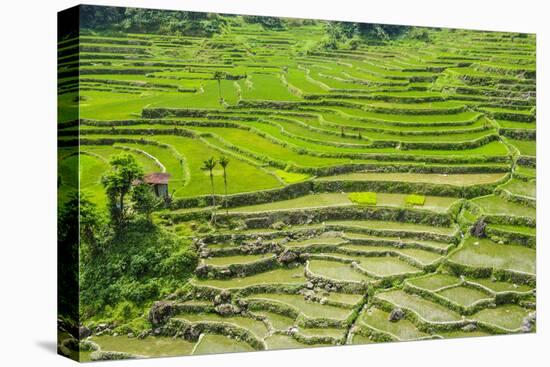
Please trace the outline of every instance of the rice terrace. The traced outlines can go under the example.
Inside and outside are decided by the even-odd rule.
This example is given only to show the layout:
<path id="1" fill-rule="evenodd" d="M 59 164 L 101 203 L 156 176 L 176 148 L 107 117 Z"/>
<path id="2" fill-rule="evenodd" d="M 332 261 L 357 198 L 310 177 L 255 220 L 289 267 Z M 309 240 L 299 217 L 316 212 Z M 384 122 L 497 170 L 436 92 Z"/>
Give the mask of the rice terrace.
<path id="1" fill-rule="evenodd" d="M 535 35 L 510 33 L 106 7 L 82 6 L 73 9 L 80 21 L 76 31 L 60 35 L 58 46 L 60 260 L 74 265 L 60 268 L 60 289 L 72 290 L 60 296 L 58 350 L 65 355 L 81 361 L 236 352 L 536 332 L 536 94 Z M 66 222 L 79 217 L 77 237 Z"/>

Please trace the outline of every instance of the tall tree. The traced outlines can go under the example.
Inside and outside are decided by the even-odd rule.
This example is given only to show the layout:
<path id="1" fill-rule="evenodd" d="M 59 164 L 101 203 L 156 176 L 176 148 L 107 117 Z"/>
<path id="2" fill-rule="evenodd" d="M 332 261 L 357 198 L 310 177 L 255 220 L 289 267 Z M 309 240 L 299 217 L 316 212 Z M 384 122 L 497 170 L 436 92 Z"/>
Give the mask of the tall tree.
<path id="1" fill-rule="evenodd" d="M 229 158 L 226 156 L 221 156 L 218 161 L 218 162 L 223 169 L 224 189 L 224 205 L 226 210 L 226 214 L 228 214 L 227 199 L 227 167 L 229 163 Z"/>
<path id="2" fill-rule="evenodd" d="M 215 200 L 215 193 L 214 182 L 213 171 L 216 165 L 216 161 L 213 156 L 209 158 L 204 161 L 203 162 L 203 166 L 200 168 L 204 171 L 208 171 L 209 173 L 210 180 L 211 184 L 211 196 L 213 208 L 211 221 L 215 223 L 215 209 L 216 205 Z"/>
<path id="3" fill-rule="evenodd" d="M 129 154 L 123 154 L 113 157 L 110 162 L 111 170 L 103 176 L 101 181 L 106 190 L 109 202 L 109 207 L 113 224 L 117 227 L 124 225 L 127 218 L 127 208 L 125 205 L 125 197 L 132 189 L 134 182 L 143 178 L 143 170 L 133 156 Z"/>
<path id="4" fill-rule="evenodd" d="M 223 100 L 221 88 L 221 80 L 226 78 L 226 73 L 222 71 L 215 71 L 213 77 L 218 83 L 219 98 L 220 104 L 221 104 Z"/>

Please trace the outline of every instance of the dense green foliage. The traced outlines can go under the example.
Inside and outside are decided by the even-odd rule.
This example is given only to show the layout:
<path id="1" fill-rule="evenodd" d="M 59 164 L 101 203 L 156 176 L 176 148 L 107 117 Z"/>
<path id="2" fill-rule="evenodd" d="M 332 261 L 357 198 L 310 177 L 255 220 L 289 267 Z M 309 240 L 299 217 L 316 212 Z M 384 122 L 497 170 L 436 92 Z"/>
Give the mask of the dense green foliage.
<path id="1" fill-rule="evenodd" d="M 81 249 L 80 298 L 81 314 L 86 318 L 92 316 L 105 315 L 108 319 L 110 310 L 116 309 L 118 305 L 130 303 L 141 309 L 149 305 L 153 301 L 174 291 L 186 283 L 196 263 L 196 256 L 190 247 L 189 242 L 178 238 L 163 229 L 143 220 L 131 221 L 126 230 L 116 236 L 107 235 L 100 239 L 101 243 L 100 249 L 93 252 L 90 246 L 83 241 Z M 124 321 L 128 322 L 136 314 L 129 314 Z"/>
<path id="2" fill-rule="evenodd" d="M 155 33 L 177 35 L 211 36 L 213 34 L 221 32 L 226 21 L 215 14 L 210 14 L 195 12 L 169 11 L 164 10 L 133 8 L 111 7 L 104 7 L 81 5 L 81 27 L 85 29 L 96 31 L 144 33 Z"/>
<path id="3" fill-rule="evenodd" d="M 110 163 L 111 167 L 111 171 L 107 172 L 101 179 L 102 183 L 105 188 L 109 202 L 108 204 L 112 222 L 117 227 L 124 226 L 128 216 L 129 209 L 126 202 L 126 196 L 134 191 L 135 182 L 143 179 L 143 170 L 132 155 L 127 154 L 113 157 Z M 138 200 L 142 200 L 144 195 L 137 195 Z"/>

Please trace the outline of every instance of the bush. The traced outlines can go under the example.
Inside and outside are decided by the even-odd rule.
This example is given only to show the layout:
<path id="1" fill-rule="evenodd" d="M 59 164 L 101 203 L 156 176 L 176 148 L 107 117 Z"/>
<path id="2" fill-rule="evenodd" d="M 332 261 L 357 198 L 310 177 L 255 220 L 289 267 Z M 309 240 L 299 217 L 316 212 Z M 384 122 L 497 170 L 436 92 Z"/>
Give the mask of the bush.
<path id="1" fill-rule="evenodd" d="M 376 205 L 377 202 L 376 193 L 372 192 L 357 192 L 355 193 L 351 193 L 347 196 L 352 202 L 363 205 Z"/>
<path id="2" fill-rule="evenodd" d="M 197 257 L 191 247 L 191 241 L 179 238 L 173 234 L 147 221 L 139 220 L 130 222 L 127 228 L 115 236 L 102 239 L 102 251 L 93 254 L 88 250 L 89 245 L 84 242 L 81 260 L 80 287 L 80 310 L 82 318 L 112 318 L 119 323 L 123 320 L 127 321 L 139 315 L 138 310 L 144 309 L 153 301 L 166 296 L 184 285 L 193 273 L 197 263 Z"/>
<path id="3" fill-rule="evenodd" d="M 425 197 L 424 195 L 410 194 L 412 195 L 408 195 L 406 199 L 406 204 L 410 205 L 423 206 L 425 202 Z"/>

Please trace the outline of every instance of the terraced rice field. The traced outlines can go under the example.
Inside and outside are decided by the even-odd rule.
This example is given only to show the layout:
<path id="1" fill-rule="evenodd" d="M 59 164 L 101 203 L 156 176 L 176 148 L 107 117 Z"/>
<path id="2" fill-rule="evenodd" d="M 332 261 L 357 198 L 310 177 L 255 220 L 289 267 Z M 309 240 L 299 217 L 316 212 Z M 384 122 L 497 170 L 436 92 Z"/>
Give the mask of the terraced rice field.
<path id="1" fill-rule="evenodd" d="M 64 107 L 78 97 L 80 120 L 61 114 L 59 164 L 71 167 L 71 160 L 80 159 L 80 172 L 66 172 L 80 177 L 81 190 L 101 206 L 106 204 L 100 180 L 111 156 L 123 150 L 135 156 L 147 172 L 169 172 L 170 205 L 155 215 L 158 222 L 178 235 L 193 237 L 200 261 L 189 287 L 166 300 L 176 312 L 154 327 L 162 336 L 139 340 L 122 336 L 90 337 L 101 349 L 143 356 L 184 355 L 487 335 L 532 331 L 536 289 L 535 248 L 536 238 L 535 39 L 503 33 L 456 30 L 428 30 L 431 43 L 401 39 L 379 45 L 365 44 L 355 49 L 296 52 L 302 40 L 319 41 L 324 35 L 321 24 L 295 26 L 279 31 L 267 30 L 256 24 L 228 25 L 226 31 L 210 38 L 127 33 L 115 37 L 83 33 L 72 48 L 60 50 L 59 102 Z M 227 196 L 221 166 L 212 171 L 217 207 L 213 207 L 209 174 L 200 169 L 204 159 L 228 155 Z M 361 205 L 350 199 L 350 193 L 368 193 L 373 202 Z M 70 58 L 80 49 L 78 75 Z M 411 194 L 420 196 L 422 204 L 411 204 Z M 60 177 L 61 185 L 71 182 L 70 177 Z M 208 223 L 215 209 L 216 225 Z M 215 72 L 224 72 L 222 80 L 216 80 Z M 81 145 L 75 148 L 78 131 Z"/>

